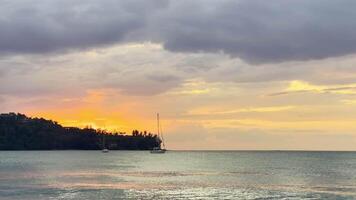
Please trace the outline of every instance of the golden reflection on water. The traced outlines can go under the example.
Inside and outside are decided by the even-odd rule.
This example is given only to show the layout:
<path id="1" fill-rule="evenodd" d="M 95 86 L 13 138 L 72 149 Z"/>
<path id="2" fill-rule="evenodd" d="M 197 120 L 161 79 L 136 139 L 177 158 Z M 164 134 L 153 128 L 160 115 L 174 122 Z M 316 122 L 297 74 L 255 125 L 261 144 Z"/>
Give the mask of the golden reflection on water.
<path id="1" fill-rule="evenodd" d="M 146 152 L 110 152 L 110 154 L 97 154 L 90 152 L 69 151 L 67 152 L 57 152 L 3 153 L 0 165 L 0 196 L 6 195 L 10 197 L 32 195 L 30 199 L 36 199 L 39 194 L 56 199 L 60 196 L 63 199 L 96 199 L 97 195 L 103 195 L 109 199 L 121 195 L 122 199 L 157 199 L 168 199 L 178 197 L 208 199 L 212 197 L 222 197 L 228 199 L 264 198 L 289 197 L 297 197 L 294 199 L 306 199 L 323 197 L 350 196 L 356 197 L 356 172 L 352 166 L 356 166 L 356 154 L 326 153 L 252 152 L 174 152 L 161 156 L 152 156 Z"/>
<path id="2" fill-rule="evenodd" d="M 240 174 L 254 174 L 250 172 L 183 172 L 137 171 L 114 171 L 110 172 L 86 171 L 69 171 L 65 172 L 61 171 L 55 171 L 46 173 L 34 172 L 0 173 L 0 180 L 17 180 L 21 179 L 25 180 L 38 179 L 48 179 L 44 183 L 35 185 L 36 184 L 28 184 L 29 187 L 34 188 L 45 188 L 68 189 L 93 189 L 98 190 L 113 189 L 141 191 L 153 190 L 160 190 L 164 191 L 173 190 L 181 190 L 183 191 L 189 188 L 230 188 L 230 190 L 247 188 L 257 190 L 288 191 L 309 193 L 307 192 L 341 195 L 356 196 L 356 185 L 343 186 L 341 187 L 324 185 L 306 186 L 301 184 L 269 185 L 260 184 L 256 185 L 250 185 L 242 183 L 236 183 L 224 185 L 220 183 L 209 182 L 201 182 L 197 181 L 191 182 L 176 182 L 172 181 L 162 182 L 157 182 L 144 181 L 145 178 L 176 177 L 205 176 L 237 176 Z M 128 177 L 140 178 L 141 181 L 124 179 Z M 124 178 L 120 180 L 116 180 L 113 178 Z"/>
<path id="3" fill-rule="evenodd" d="M 78 182 L 76 183 L 59 183 L 51 184 L 47 185 L 47 187 L 52 188 L 68 188 L 89 189 L 126 189 L 124 190 L 131 189 L 137 190 L 156 189 L 171 189 L 175 186 L 164 184 L 154 184 L 154 185 L 146 183 L 146 184 L 142 183 L 132 182 L 120 182 L 112 183 L 88 182 Z"/>

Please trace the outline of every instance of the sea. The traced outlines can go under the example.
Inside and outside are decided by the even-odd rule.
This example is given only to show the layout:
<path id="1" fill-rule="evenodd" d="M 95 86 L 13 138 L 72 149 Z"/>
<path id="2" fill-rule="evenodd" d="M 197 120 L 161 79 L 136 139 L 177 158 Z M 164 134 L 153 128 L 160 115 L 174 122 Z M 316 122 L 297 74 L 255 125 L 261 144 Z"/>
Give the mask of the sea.
<path id="1" fill-rule="evenodd" d="M 136 199 L 260 199 L 356 199 L 356 152 L 324 152 L 292 151 L 168 151 L 164 154 L 152 154 L 148 151 L 112 151 L 105 153 L 98 151 L 0 151 L 0 200 L 33 200 L 62 199 L 85 200 Z"/>

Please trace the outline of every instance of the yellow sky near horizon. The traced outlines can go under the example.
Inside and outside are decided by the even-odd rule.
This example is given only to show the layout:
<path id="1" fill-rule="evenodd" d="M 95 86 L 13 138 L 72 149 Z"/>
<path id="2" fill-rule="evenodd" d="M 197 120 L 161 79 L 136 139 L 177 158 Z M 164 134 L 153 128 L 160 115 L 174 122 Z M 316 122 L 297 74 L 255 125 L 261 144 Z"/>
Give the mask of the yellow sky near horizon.
<path id="1" fill-rule="evenodd" d="M 182 131 L 180 127 L 200 126 L 199 131 L 221 129 L 231 129 L 246 132 L 256 129 L 271 132 L 285 133 L 312 132 L 322 133 L 328 135 L 334 135 L 338 132 L 343 133 L 356 133 L 354 114 L 350 117 L 344 114 L 353 110 L 356 114 L 356 106 L 351 99 L 344 99 L 332 104 L 310 105 L 305 105 L 298 102 L 294 104 L 287 101 L 283 103 L 270 105 L 266 100 L 266 105 L 248 106 L 220 102 L 201 105 L 185 105 L 184 99 L 197 98 L 214 98 L 229 92 L 224 90 L 223 85 L 205 83 L 201 82 L 197 84 L 184 84 L 179 88 L 153 98 L 149 97 L 143 101 L 136 101 L 131 97 L 127 99 L 111 90 L 94 90 L 88 91 L 85 97 L 78 99 L 64 99 L 64 103 L 73 103 L 79 101 L 72 107 L 56 107 L 52 110 L 36 111 L 29 114 L 56 120 L 65 126 L 72 126 L 81 127 L 90 126 L 97 128 L 130 133 L 133 129 L 146 130 L 155 133 L 155 112 L 161 111 L 162 121 L 166 137 L 173 149 L 194 149 L 194 145 L 181 148 L 179 142 L 176 143 L 171 135 L 178 135 L 177 130 Z M 303 81 L 293 80 L 285 85 L 286 95 L 311 96 L 306 99 L 316 95 L 337 95 L 352 94 L 349 88 L 354 85 L 316 86 Z M 342 86 L 343 89 L 329 92 L 325 90 Z M 169 109 L 174 105 L 178 106 L 182 103 L 182 109 Z M 255 98 L 265 99 L 271 98 L 256 94 Z M 116 104 L 111 102 L 116 100 L 126 103 Z M 194 92 L 203 90 L 208 92 Z M 203 146 L 198 148 L 208 148 Z"/>

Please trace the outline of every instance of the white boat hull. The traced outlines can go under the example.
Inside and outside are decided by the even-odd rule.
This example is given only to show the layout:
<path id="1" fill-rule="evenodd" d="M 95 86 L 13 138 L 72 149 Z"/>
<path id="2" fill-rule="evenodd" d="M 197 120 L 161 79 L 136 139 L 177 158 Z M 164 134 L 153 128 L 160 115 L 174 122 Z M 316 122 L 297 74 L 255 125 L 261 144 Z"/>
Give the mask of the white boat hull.
<path id="1" fill-rule="evenodd" d="M 161 154 L 166 152 L 166 149 L 154 149 L 150 151 L 150 153 L 154 153 Z"/>

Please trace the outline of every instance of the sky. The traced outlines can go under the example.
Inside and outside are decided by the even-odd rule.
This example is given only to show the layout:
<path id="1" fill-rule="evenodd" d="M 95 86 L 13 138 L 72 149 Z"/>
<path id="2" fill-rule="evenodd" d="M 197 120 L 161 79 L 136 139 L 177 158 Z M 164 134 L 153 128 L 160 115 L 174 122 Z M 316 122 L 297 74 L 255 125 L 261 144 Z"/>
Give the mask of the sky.
<path id="1" fill-rule="evenodd" d="M 160 112 L 166 144 L 169 149 L 254 150 L 356 150 L 356 21 L 356 1 L 348 0 L 193 0 L 102 0 L 0 0 L 0 112 L 19 112 L 34 117 L 42 117 L 55 120 L 65 126 L 92 127 L 131 133 L 132 128 L 155 132 L 155 114 Z"/>

